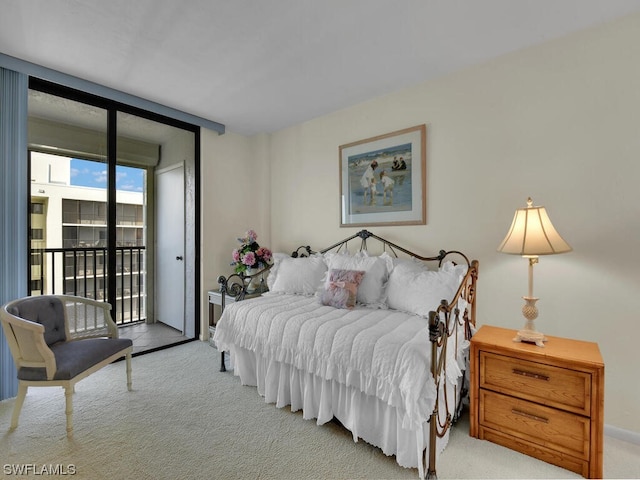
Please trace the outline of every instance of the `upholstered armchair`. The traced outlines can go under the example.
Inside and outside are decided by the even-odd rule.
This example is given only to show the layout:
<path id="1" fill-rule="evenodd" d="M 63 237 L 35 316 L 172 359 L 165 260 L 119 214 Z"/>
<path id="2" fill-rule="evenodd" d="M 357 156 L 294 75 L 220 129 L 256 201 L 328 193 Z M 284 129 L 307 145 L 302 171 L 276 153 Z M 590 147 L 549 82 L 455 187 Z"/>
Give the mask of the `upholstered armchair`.
<path id="1" fill-rule="evenodd" d="M 67 435 L 72 437 L 72 397 L 76 383 L 117 359 L 124 356 L 126 360 L 127 388 L 131 391 L 131 364 L 132 340 L 118 338 L 117 328 L 110 315 L 111 304 L 80 297 L 61 295 L 44 295 L 18 299 L 10 302 L 0 308 L 0 320 L 17 369 L 19 387 L 11 422 L 11 429 L 16 429 L 21 409 L 29 386 L 61 386 L 65 389 Z"/>

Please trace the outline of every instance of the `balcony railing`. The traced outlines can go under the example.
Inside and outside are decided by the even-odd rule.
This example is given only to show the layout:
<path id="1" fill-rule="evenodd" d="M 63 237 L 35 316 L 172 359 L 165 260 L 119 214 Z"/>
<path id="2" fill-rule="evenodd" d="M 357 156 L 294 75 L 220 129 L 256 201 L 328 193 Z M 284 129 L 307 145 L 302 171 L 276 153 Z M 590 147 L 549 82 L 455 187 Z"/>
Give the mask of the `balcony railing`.
<path id="1" fill-rule="evenodd" d="M 80 247 L 76 248 L 48 248 L 31 250 L 31 294 L 64 294 L 81 296 L 98 300 L 107 300 L 107 249 L 102 247 Z M 146 320 L 146 293 L 145 246 L 129 246 L 127 247 L 116 247 L 116 301 L 112 313 L 117 324 L 127 324 Z"/>

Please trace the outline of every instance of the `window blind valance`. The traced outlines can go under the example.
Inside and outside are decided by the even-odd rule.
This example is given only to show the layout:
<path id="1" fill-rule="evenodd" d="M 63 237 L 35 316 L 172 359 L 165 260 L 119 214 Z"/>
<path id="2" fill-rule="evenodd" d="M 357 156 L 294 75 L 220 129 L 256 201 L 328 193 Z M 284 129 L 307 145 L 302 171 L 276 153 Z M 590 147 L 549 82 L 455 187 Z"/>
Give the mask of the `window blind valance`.
<path id="1" fill-rule="evenodd" d="M 35 117 L 29 117 L 28 124 L 28 144 L 30 149 L 41 152 L 72 157 L 106 161 L 107 155 L 107 137 L 104 132 Z M 156 167 L 160 161 L 160 145 L 135 139 L 119 136 L 117 140 L 118 163 L 131 166 L 146 167 Z"/>

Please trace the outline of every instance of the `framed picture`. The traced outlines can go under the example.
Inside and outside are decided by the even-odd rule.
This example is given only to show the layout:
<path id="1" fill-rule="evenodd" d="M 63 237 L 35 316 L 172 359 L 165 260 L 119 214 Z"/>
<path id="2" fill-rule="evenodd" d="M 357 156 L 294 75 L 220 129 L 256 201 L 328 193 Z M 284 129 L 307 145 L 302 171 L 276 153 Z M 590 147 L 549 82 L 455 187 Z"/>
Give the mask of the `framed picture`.
<path id="1" fill-rule="evenodd" d="M 341 227 L 354 226 L 397 225 L 426 225 L 426 124 L 413 127 L 344 145 L 339 147 Z"/>

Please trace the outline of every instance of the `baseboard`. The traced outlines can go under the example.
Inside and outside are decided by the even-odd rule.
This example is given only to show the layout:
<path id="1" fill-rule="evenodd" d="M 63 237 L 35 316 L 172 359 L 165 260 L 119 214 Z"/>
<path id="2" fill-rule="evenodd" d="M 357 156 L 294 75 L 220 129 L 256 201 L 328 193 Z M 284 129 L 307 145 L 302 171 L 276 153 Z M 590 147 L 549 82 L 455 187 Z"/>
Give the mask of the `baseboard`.
<path id="1" fill-rule="evenodd" d="M 628 442 L 633 444 L 640 445 L 640 433 L 634 432 L 629 430 L 625 430 L 614 426 L 604 424 L 604 434 L 611 437 Z"/>

